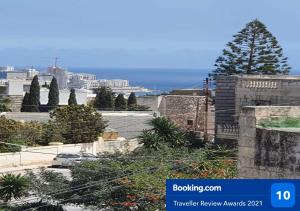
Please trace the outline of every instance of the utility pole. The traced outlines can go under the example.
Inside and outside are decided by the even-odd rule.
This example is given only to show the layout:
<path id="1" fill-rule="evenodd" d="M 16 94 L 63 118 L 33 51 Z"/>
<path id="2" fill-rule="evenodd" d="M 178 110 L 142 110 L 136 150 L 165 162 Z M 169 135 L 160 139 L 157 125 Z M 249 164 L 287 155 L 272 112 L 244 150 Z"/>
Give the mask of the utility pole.
<path id="1" fill-rule="evenodd" d="M 208 110 L 209 104 L 208 106 L 209 102 L 209 90 L 208 85 L 209 87 L 208 78 L 206 78 L 205 81 L 205 116 L 204 131 L 204 140 L 207 141 L 208 141 Z"/>

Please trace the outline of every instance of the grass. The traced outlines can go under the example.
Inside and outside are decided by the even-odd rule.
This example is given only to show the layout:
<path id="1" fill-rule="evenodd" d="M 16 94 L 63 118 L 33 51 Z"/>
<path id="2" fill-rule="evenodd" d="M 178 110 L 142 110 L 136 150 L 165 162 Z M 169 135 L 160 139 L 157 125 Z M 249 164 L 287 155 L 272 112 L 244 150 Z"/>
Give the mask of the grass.
<path id="1" fill-rule="evenodd" d="M 271 118 L 262 120 L 259 125 L 265 128 L 300 128 L 300 118 L 298 117 L 273 117 Z"/>

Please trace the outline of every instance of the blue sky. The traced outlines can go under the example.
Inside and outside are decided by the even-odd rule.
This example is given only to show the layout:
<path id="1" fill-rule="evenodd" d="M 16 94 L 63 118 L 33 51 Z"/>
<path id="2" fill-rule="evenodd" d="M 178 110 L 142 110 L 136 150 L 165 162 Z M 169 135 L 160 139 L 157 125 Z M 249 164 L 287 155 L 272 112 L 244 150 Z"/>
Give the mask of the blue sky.
<path id="1" fill-rule="evenodd" d="M 294 0 L 251 0 L 246 1 L 238 0 L 43 0 L 28 0 L 24 1 L 16 0 L 0 0 L 0 65 L 32 66 L 46 66 L 53 63 L 55 56 L 60 58 L 59 62 L 62 66 L 99 67 L 132 67 L 165 68 L 213 68 L 214 61 L 228 41 L 232 40 L 232 35 L 239 31 L 248 22 L 257 18 L 266 24 L 268 28 L 277 38 L 284 50 L 285 55 L 289 57 L 289 63 L 295 69 L 300 69 L 300 26 L 300 1 Z"/>

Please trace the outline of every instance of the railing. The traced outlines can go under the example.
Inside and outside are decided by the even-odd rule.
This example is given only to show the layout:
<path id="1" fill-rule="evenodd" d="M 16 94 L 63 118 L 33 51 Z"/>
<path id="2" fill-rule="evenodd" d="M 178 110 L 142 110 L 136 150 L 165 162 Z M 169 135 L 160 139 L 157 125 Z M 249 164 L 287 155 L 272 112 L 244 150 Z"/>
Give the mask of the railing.
<path id="1" fill-rule="evenodd" d="M 237 139 L 239 135 L 239 126 L 237 124 L 231 123 L 223 123 L 218 125 L 217 126 L 217 138 L 228 139 Z"/>

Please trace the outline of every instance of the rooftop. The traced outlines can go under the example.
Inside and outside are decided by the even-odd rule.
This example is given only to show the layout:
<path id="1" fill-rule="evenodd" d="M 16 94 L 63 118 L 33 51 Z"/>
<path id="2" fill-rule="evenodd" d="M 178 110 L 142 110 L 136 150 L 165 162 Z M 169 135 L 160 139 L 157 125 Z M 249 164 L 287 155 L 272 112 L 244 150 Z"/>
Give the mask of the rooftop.
<path id="1" fill-rule="evenodd" d="M 245 79 L 273 79 L 273 80 L 275 79 L 280 80 L 284 79 L 289 80 L 300 80 L 300 76 L 294 75 L 254 75 L 244 74 L 241 74 L 237 75 L 230 75 L 230 77 L 233 77 Z"/>
<path id="2" fill-rule="evenodd" d="M 114 111 L 102 111 L 100 112 L 102 115 L 104 120 L 109 121 L 108 126 L 109 130 L 113 130 L 118 132 L 121 137 L 129 138 L 133 138 L 137 137 L 141 133 L 143 129 L 148 129 L 152 127 L 148 124 L 153 117 L 153 112 L 140 112 L 132 111 L 134 112 L 127 111 L 121 112 L 123 111 L 112 112 Z M 41 112 L 37 113 L 31 112 L 8 112 L 4 114 L 6 118 L 13 119 L 19 121 L 32 121 L 47 122 L 50 118 L 49 113 L 45 113 Z"/>

